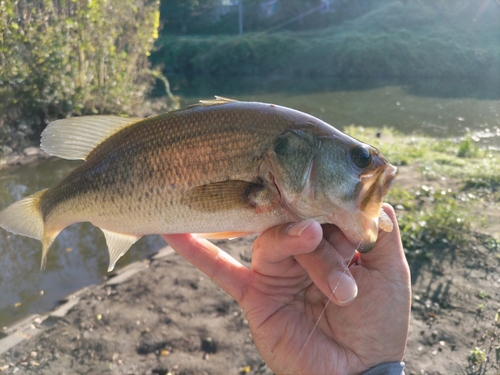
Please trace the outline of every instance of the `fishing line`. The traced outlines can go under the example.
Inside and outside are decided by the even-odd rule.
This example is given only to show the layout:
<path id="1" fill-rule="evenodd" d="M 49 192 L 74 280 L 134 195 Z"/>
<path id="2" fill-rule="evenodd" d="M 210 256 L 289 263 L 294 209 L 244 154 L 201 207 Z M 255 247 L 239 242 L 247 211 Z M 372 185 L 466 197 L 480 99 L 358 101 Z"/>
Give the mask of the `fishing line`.
<path id="1" fill-rule="evenodd" d="M 354 250 L 352 255 L 347 263 L 347 267 L 343 271 L 342 275 L 336 285 L 333 289 L 320 314 L 312 329 L 300 351 L 293 363 L 290 371 L 293 375 L 293 371 L 304 351 L 311 338 L 319 324 L 320 321 L 325 313 L 328 306 L 342 279 L 346 274 L 350 264 L 354 258 L 358 249 L 359 249 L 364 239 L 364 236 Z"/>

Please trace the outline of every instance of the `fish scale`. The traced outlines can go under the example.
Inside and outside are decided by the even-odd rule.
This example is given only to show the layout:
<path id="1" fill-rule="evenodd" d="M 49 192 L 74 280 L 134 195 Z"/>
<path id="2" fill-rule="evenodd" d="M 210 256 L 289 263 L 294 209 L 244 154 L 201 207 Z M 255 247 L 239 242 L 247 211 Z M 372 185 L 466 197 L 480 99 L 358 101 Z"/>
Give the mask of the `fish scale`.
<path id="1" fill-rule="evenodd" d="M 110 269 L 137 239 L 147 234 L 198 233 L 208 238 L 230 237 L 250 233 L 259 233 L 275 225 L 312 218 L 322 223 L 332 223 L 339 226 L 353 244 L 362 242 L 367 250 L 376 239 L 382 201 L 397 171 L 377 150 L 352 138 L 314 117 L 291 109 L 270 104 L 241 102 L 218 98 L 189 108 L 146 119 L 129 119 L 110 116 L 88 116 L 59 120 L 50 124 L 42 135 L 42 148 L 52 155 L 67 158 L 81 158 L 86 161 L 54 186 L 17 202 L 0 212 L 0 226 L 13 232 L 40 239 L 43 245 L 42 265 L 49 248 L 58 233 L 67 226 L 77 222 L 88 221 L 103 230 L 110 255 Z"/>

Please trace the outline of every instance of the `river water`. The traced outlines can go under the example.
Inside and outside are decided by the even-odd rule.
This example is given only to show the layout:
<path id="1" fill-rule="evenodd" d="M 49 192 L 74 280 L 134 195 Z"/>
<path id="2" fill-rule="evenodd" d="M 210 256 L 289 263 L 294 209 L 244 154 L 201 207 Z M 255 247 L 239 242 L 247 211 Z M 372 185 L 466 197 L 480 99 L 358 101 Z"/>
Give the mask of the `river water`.
<path id="1" fill-rule="evenodd" d="M 178 92 L 183 95 L 183 104 L 191 104 L 202 98 L 209 98 L 214 94 L 245 100 L 268 102 L 291 107 L 314 115 L 339 128 L 352 124 L 382 128 L 386 126 L 393 127 L 405 134 L 417 132 L 440 138 L 460 138 L 468 132 L 485 147 L 500 150 L 500 95 L 480 95 L 476 92 L 468 95 L 458 91 L 455 96 L 437 89 L 435 95 L 419 92 L 414 88 L 378 84 L 368 89 L 359 89 L 354 86 L 343 88 L 325 84 L 316 89 L 307 87 L 300 89 L 280 84 L 257 82 L 256 86 L 244 91 L 222 85 L 218 90 L 211 86 L 199 87 L 195 90 L 181 87 Z M 104 238 L 101 231 L 86 223 L 80 223 L 67 228 L 59 236 L 49 252 L 46 270 L 40 271 L 41 245 L 39 241 L 11 234 L 0 228 L 0 327 L 5 326 L 30 314 L 44 312 L 54 307 L 61 298 L 82 287 L 102 282 L 107 273 L 108 257 Z M 61 160 L 49 160 L 37 164 L 0 170 L 0 209 L 21 198 L 53 185 L 75 168 L 80 162 Z M 117 264 L 117 268 L 136 260 L 145 258 L 163 246 L 165 242 L 158 236 L 147 236 L 140 240 Z"/>

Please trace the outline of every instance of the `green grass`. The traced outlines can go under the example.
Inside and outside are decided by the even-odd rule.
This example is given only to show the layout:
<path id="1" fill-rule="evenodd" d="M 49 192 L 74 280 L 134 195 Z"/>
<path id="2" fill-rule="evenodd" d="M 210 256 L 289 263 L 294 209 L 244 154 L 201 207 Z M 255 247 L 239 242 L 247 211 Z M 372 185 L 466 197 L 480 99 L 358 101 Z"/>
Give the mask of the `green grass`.
<path id="1" fill-rule="evenodd" d="M 435 250 L 443 251 L 447 249 L 451 251 L 466 249 L 473 245 L 481 245 L 491 252 L 500 251 L 500 242 L 491 236 L 477 233 L 478 228 L 487 226 L 480 211 L 474 210 L 474 206 L 482 203 L 500 204 L 500 154 L 479 148 L 467 137 L 461 141 L 442 140 L 421 136 L 404 136 L 391 129 L 383 129 L 381 139 L 373 136 L 381 130 L 352 126 L 345 129 L 347 133 L 359 139 L 370 139 L 370 143 L 379 149 L 391 163 L 402 166 L 411 166 L 422 173 L 424 179 L 421 184 L 408 189 L 396 186 L 391 189 L 386 200 L 398 209 L 398 218 L 404 247 L 409 258 L 431 257 Z M 446 186 L 441 189 L 431 188 L 429 181 L 441 180 L 437 185 Z"/>
<path id="2" fill-rule="evenodd" d="M 462 140 L 445 140 L 416 135 L 409 136 L 400 134 L 393 129 L 385 128 L 380 132 L 385 136 L 381 139 L 373 136 L 381 130 L 352 126 L 345 128 L 345 132 L 359 139 L 369 139 L 371 144 L 378 148 L 391 163 L 403 166 L 409 165 L 416 166 L 428 179 L 451 178 L 459 180 L 462 189 L 472 191 L 480 189 L 500 190 L 500 156 L 498 152 L 480 148 L 468 137 Z"/>
<path id="3" fill-rule="evenodd" d="M 476 348 L 472 349 L 468 359 L 471 364 L 474 365 L 478 365 L 486 361 L 486 351 L 478 347 L 474 347 Z"/>

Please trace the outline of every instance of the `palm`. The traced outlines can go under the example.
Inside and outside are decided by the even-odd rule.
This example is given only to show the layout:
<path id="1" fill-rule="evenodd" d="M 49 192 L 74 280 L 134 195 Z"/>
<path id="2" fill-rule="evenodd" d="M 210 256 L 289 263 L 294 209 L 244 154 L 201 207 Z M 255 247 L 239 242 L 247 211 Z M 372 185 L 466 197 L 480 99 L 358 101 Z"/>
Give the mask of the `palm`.
<path id="1" fill-rule="evenodd" d="M 334 238 L 335 247 L 322 238 L 323 232 L 320 226 L 314 223 L 302 231 L 300 237 L 287 236 L 284 227 L 274 228 L 258 237 L 255 243 L 251 270 L 246 268 L 208 242 L 198 240 L 188 235 L 163 236 L 174 248 L 214 280 L 237 301 L 245 312 L 255 344 L 269 367 L 277 374 L 341 374 L 360 373 L 380 363 L 402 360 L 405 347 L 409 320 L 410 292 L 408 267 L 405 261 L 397 230 L 393 233 L 383 233 L 372 251 L 357 258 L 357 263 L 346 269 L 343 259 L 351 247 L 342 235 Z M 343 301 L 338 297 L 342 295 L 341 287 L 338 281 L 329 286 L 327 282 L 334 269 L 342 270 L 342 279 L 352 275 L 358 287 L 358 294 L 354 301 Z M 331 228 L 325 227 L 324 233 L 331 232 Z M 389 208 L 389 215 L 394 219 L 393 211 Z"/>
<path id="2" fill-rule="evenodd" d="M 359 373 L 381 362 L 398 361 L 402 359 L 404 344 L 406 339 L 405 322 L 401 322 L 401 328 L 395 338 L 387 336 L 387 332 L 394 331 L 395 319 L 397 315 L 404 316 L 408 309 L 409 294 L 401 293 L 405 288 L 404 280 L 397 284 L 390 284 L 385 288 L 387 280 L 379 271 L 372 271 L 360 266 L 352 266 L 350 270 L 358 283 L 359 293 L 355 301 L 348 306 L 339 306 L 328 301 L 328 299 L 311 280 L 304 269 L 302 274 L 297 274 L 296 270 L 280 276 L 280 283 L 266 284 L 268 276 L 258 276 L 240 303 L 246 314 L 255 343 L 267 363 L 278 373 L 291 373 L 332 374 L 343 373 L 342 369 L 351 368 L 350 372 Z M 394 301 L 394 294 L 398 294 L 402 299 Z M 330 362 L 325 362 L 323 358 L 330 358 Z M 391 306 L 390 310 L 379 308 Z M 385 320 L 387 326 L 381 330 Z M 390 312 L 391 318 L 387 319 Z"/>

